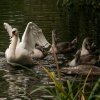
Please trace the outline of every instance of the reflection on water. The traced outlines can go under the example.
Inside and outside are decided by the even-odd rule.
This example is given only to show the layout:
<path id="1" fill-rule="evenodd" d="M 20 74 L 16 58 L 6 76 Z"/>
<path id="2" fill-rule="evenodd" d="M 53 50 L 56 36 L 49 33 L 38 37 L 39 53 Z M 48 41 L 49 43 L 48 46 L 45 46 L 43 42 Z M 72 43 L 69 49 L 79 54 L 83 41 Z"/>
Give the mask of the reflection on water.
<path id="1" fill-rule="evenodd" d="M 6 62 L 6 60 L 3 56 L 0 60 L 0 82 L 4 84 L 0 85 L 1 89 L 0 92 L 1 90 L 0 96 L 0 100 L 2 97 L 2 100 L 16 100 L 14 99 L 23 100 L 32 100 L 30 99 L 34 100 L 38 99 L 45 100 L 43 99 L 42 99 L 44 94 L 38 93 L 31 95 L 30 96 L 31 91 L 35 89 L 35 88 L 39 86 L 48 84 L 48 80 L 50 80 L 47 74 L 45 73 L 44 72 L 40 65 L 36 65 L 30 68 L 26 67 L 23 68 L 19 67 L 13 67 L 9 65 Z M 54 63 L 54 59 L 53 57 L 49 55 L 50 56 L 48 56 L 42 60 L 35 60 L 37 61 L 43 65 L 44 66 L 54 71 L 55 69 L 56 71 L 56 67 Z M 62 54 L 58 56 L 58 64 L 59 62 L 60 66 L 64 66 L 64 62 L 62 65 L 62 61 L 64 61 L 67 59 L 63 56 L 65 55 L 63 55 Z"/>
<path id="2" fill-rule="evenodd" d="M 23 73 L 23 70 L 17 70 L 16 72 L 18 73 L 13 74 L 9 72 L 4 76 L 8 82 L 9 83 L 8 94 L 10 98 L 10 99 L 19 98 L 30 100 L 26 97 L 26 91 L 28 83 L 27 85 L 27 83 L 29 79 L 27 76 L 23 75 L 24 71 Z"/>
<path id="3" fill-rule="evenodd" d="M 40 86 L 44 86 L 48 85 L 52 87 L 54 87 L 54 83 L 52 82 L 51 81 L 47 74 L 46 74 L 41 66 L 41 65 L 44 66 L 50 70 L 48 71 L 55 71 L 56 73 L 56 64 L 54 63 L 54 59 L 52 55 L 48 55 L 47 57 L 41 60 L 35 60 L 40 64 L 38 64 L 34 66 L 29 68 L 29 66 L 25 67 L 13 67 L 9 65 L 6 62 L 6 60 L 3 56 L 0 60 L 0 100 L 53 100 L 49 95 L 39 91 L 30 95 L 31 92 L 35 89 Z M 73 76 L 68 76 L 61 73 L 62 76 L 61 79 L 64 82 L 66 82 L 66 80 L 70 80 L 74 82 L 78 82 L 78 83 L 82 81 L 82 77 L 74 74 Z M 58 63 L 60 67 L 60 68 L 64 68 L 65 64 L 66 66 L 67 58 L 62 54 L 58 54 Z M 93 76 L 92 78 L 91 76 L 90 81 L 92 80 L 93 82 Z M 94 79 L 96 80 L 100 77 L 95 78 Z M 49 96 L 49 99 L 48 98 Z M 47 99 L 44 99 L 45 98 Z"/>

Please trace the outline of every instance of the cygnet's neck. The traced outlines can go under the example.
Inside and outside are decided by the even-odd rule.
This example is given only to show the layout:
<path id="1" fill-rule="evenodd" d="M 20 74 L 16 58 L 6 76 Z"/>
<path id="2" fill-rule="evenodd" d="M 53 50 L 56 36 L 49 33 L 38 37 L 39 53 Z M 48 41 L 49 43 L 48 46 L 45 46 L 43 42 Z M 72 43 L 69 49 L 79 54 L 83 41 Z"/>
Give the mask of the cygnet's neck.
<path id="1" fill-rule="evenodd" d="M 85 44 L 86 46 L 85 42 L 85 40 L 82 45 L 81 54 L 81 56 L 89 54 L 89 51 L 86 49 Z"/>
<path id="2" fill-rule="evenodd" d="M 80 61 L 80 56 L 79 55 L 75 56 L 75 57 L 70 63 L 69 61 L 69 66 L 72 66 L 73 67 L 78 65 Z"/>
<path id="3" fill-rule="evenodd" d="M 86 47 L 86 40 L 84 40 L 82 46 L 81 52 L 81 56 L 89 54 L 89 52 Z"/>

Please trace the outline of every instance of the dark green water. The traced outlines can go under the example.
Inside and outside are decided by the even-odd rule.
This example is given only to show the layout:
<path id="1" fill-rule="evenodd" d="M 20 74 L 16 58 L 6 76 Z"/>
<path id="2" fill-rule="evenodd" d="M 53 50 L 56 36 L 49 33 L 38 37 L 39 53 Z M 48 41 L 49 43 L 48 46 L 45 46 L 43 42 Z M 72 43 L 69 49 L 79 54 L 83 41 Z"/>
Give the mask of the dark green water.
<path id="1" fill-rule="evenodd" d="M 16 0 L 18 1 L 14 0 L 4 0 L 0 2 L 0 51 L 6 51 L 4 50 L 8 47 L 9 43 L 9 38 L 7 33 L 3 26 L 3 23 L 6 22 L 12 25 L 13 26 L 18 28 L 21 34 L 23 34 L 23 33 L 28 22 L 31 21 L 35 22 L 41 29 L 42 27 L 43 32 L 48 40 L 49 41 L 51 41 L 51 30 L 54 28 L 61 26 L 60 20 L 59 13 L 57 10 L 56 4 L 56 0 L 55 1 L 51 0 L 50 1 L 44 0 Z"/>

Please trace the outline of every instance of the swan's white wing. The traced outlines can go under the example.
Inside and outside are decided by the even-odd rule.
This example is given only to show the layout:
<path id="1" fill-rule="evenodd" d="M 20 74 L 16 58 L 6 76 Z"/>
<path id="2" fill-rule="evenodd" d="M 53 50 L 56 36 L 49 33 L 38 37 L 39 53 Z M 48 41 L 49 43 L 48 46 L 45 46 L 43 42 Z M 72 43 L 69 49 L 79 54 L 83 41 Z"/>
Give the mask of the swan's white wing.
<path id="1" fill-rule="evenodd" d="M 46 39 L 43 33 L 41 28 L 38 27 L 40 26 L 37 26 L 34 22 L 32 27 L 34 28 L 32 28 L 33 32 L 34 36 L 35 35 L 35 39 L 36 43 L 40 45 L 40 46 L 44 46 L 46 49 L 50 44 Z M 35 33 L 36 34 L 34 34 L 34 33 Z"/>
<path id="2" fill-rule="evenodd" d="M 13 30 L 12 26 L 7 23 L 4 23 L 4 27 L 7 31 L 10 37 L 12 37 L 12 28 Z M 18 39 L 17 46 L 20 42 L 20 38 L 18 36 Z M 10 40 L 11 40 L 11 39 L 10 38 Z"/>
<path id="3" fill-rule="evenodd" d="M 31 33 L 33 33 L 32 28 L 32 22 L 29 22 L 26 27 L 26 28 L 22 37 L 21 46 L 23 46 L 23 48 L 28 49 L 26 50 L 32 51 L 35 46 L 35 39 L 33 34 Z"/>
<path id="4" fill-rule="evenodd" d="M 21 42 L 23 47 L 28 50 L 33 50 L 35 48 L 35 44 L 37 43 L 42 46 L 46 46 L 45 47 L 51 44 L 49 44 L 49 43 L 45 38 L 42 32 L 42 31 L 35 23 L 29 22 L 26 27 L 25 31 L 22 37 L 22 42 Z"/>
<path id="5" fill-rule="evenodd" d="M 8 32 L 10 37 L 12 36 L 12 25 L 11 27 L 8 23 L 4 23 L 4 27 L 7 31 Z"/>
<path id="6" fill-rule="evenodd" d="M 36 43 L 40 45 L 40 46 L 44 46 L 46 49 L 49 45 L 50 47 L 50 44 L 46 39 L 43 33 L 41 28 L 37 28 L 36 32 L 37 34 L 36 38 L 37 36 L 36 41 Z M 38 29 L 39 29 L 39 30 L 38 31 Z"/>

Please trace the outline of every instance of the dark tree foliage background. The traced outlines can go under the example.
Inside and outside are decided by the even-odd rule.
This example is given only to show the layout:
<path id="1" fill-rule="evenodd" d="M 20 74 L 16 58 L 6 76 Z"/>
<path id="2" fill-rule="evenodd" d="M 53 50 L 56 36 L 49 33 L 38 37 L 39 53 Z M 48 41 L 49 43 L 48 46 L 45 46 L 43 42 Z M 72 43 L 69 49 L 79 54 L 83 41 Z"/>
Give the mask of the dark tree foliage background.
<path id="1" fill-rule="evenodd" d="M 58 0 L 57 3 L 58 9 L 59 9 L 61 13 L 60 12 L 60 16 L 64 17 L 64 20 L 62 20 L 65 26 L 65 30 L 68 32 L 66 33 L 71 35 L 69 36 L 73 36 L 75 35 L 79 37 L 80 41 L 85 37 L 88 36 L 93 38 L 96 42 L 99 47 L 100 47 L 100 42 L 99 44 L 100 40 L 100 0 Z"/>

